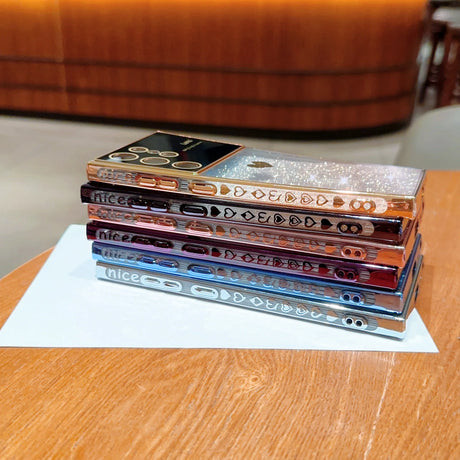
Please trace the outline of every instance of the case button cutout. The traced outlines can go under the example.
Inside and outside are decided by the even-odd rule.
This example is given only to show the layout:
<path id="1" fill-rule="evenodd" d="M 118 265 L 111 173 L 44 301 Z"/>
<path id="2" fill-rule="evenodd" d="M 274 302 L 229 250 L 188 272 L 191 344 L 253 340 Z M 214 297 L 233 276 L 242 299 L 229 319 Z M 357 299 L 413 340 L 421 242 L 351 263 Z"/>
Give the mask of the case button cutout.
<path id="1" fill-rule="evenodd" d="M 187 244 L 182 247 L 182 249 L 183 251 L 189 253 L 199 255 L 204 255 L 208 254 L 208 250 L 204 247 L 196 245 L 188 244 Z"/>
<path id="2" fill-rule="evenodd" d="M 180 210 L 182 214 L 190 216 L 199 217 L 204 217 L 207 215 L 207 211 L 205 207 L 196 205 L 187 205 L 183 204 L 185 205 L 181 205 Z"/>
<path id="3" fill-rule="evenodd" d="M 141 187 L 150 188 L 156 188 L 157 183 L 155 178 L 146 176 L 138 175 L 135 180 L 137 184 Z"/>
<path id="4" fill-rule="evenodd" d="M 341 253 L 343 257 L 348 258 L 354 259 L 358 259 L 362 260 L 366 258 L 367 254 L 365 250 L 361 248 L 352 246 L 346 246 L 342 249 Z"/>
<path id="5" fill-rule="evenodd" d="M 155 240 L 154 242 L 154 246 L 163 249 L 169 249 L 173 248 L 173 244 L 169 241 L 165 240 Z"/>
<path id="6" fill-rule="evenodd" d="M 192 182 L 189 187 L 192 193 L 194 193 L 200 195 L 207 195 L 212 196 L 216 195 L 217 191 L 217 187 L 214 185 L 201 182 Z"/>
<path id="7" fill-rule="evenodd" d="M 163 269 L 167 270 L 168 271 L 177 271 L 179 264 L 176 262 L 177 261 L 161 259 L 163 260 L 158 260 L 156 264 Z"/>
<path id="8" fill-rule="evenodd" d="M 357 235 L 362 233 L 362 226 L 358 223 L 342 221 L 337 224 L 337 227 L 340 233 L 345 234 L 350 234 Z"/>
<path id="9" fill-rule="evenodd" d="M 339 279 L 351 281 L 355 281 L 358 279 L 358 275 L 354 270 L 342 268 L 337 268 L 334 273 L 335 277 Z"/>
<path id="10" fill-rule="evenodd" d="M 211 268 L 204 266 L 193 264 L 188 266 L 187 271 L 191 274 L 195 274 L 209 278 L 213 278 L 213 272 Z"/>
<path id="11" fill-rule="evenodd" d="M 218 299 L 219 295 L 217 290 L 213 288 L 206 286 L 197 285 L 193 285 L 191 288 L 191 293 L 198 297 L 209 299 Z"/>
<path id="12" fill-rule="evenodd" d="M 178 183 L 176 180 L 172 179 L 157 178 L 156 181 L 157 188 L 163 189 L 166 190 L 176 190 L 178 187 Z"/>
<path id="13" fill-rule="evenodd" d="M 210 236 L 214 233 L 211 227 L 203 223 L 194 221 L 187 224 L 185 228 L 187 232 L 194 234 L 196 234 Z"/>

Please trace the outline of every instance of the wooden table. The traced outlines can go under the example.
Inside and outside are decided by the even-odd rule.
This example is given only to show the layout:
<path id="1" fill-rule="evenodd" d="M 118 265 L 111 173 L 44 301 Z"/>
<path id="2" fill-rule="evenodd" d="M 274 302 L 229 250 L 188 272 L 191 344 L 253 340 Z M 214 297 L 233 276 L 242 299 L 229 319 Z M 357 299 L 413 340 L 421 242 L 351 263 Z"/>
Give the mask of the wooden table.
<path id="1" fill-rule="evenodd" d="M 430 172 L 428 176 L 426 206 L 422 230 L 425 242 L 426 263 L 418 309 L 439 349 L 439 354 L 266 350 L 116 349 L 40 349 L 0 348 L 0 459 L 83 458 L 87 459 L 118 458 L 242 458 L 298 458 L 356 459 L 386 458 L 429 459 L 460 458 L 459 427 L 459 285 L 459 222 L 460 172 Z M 4 322 L 47 257 L 47 251 L 0 281 L 0 325 Z"/>

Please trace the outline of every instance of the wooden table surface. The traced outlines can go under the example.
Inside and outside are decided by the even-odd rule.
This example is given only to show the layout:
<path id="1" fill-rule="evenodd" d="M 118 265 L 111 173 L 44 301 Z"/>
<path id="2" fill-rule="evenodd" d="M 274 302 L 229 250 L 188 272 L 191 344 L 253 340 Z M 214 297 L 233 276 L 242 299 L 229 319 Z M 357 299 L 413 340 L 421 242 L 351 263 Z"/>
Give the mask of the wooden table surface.
<path id="1" fill-rule="evenodd" d="M 459 413 L 460 277 L 459 219 L 460 172 L 430 172 L 428 176 L 425 212 L 421 231 L 425 242 L 425 269 L 417 308 L 439 349 L 438 354 L 272 350 L 116 349 L 42 349 L 0 348 L 0 459 L 82 458 L 87 459 L 141 458 L 230 458 L 241 459 L 254 458 L 401 459 L 460 459 Z M 48 251 L 0 280 L 0 325 L 5 321 L 48 256 Z"/>

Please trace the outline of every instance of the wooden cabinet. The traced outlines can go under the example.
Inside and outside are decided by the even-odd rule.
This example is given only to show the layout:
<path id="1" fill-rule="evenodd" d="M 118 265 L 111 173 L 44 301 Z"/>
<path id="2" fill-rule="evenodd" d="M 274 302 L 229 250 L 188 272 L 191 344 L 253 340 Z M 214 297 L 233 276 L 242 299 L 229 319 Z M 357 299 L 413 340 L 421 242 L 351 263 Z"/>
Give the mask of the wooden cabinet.
<path id="1" fill-rule="evenodd" d="M 0 6 L 1 19 L 0 34 L 0 108 L 8 109 L 55 112 L 67 112 L 68 110 L 62 48 L 62 38 L 58 4 L 58 0 L 25 1 L 3 0 Z"/>
<path id="2" fill-rule="evenodd" d="M 75 0 L 14 2 L 10 0 L 3 5 L 9 27 L 0 30 L 1 62 L 1 84 L 0 108 L 45 111 L 71 114 L 230 127 L 308 131 L 370 128 L 407 121 L 412 113 L 417 72 L 416 60 L 421 37 L 424 0 L 173 0 L 166 2 L 156 0 L 106 1 Z"/>

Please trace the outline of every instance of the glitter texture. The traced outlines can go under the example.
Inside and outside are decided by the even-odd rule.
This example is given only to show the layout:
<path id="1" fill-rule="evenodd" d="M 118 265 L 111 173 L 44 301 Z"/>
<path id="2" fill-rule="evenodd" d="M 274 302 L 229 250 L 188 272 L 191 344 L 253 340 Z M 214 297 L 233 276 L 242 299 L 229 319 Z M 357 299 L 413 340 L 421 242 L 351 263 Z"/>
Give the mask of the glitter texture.
<path id="1" fill-rule="evenodd" d="M 392 195 L 415 196 L 423 176 L 423 170 L 413 168 L 388 165 L 347 163 L 316 160 L 296 155 L 261 150 L 249 148 L 245 148 L 203 173 L 205 176 L 275 184 L 296 186 L 308 188 L 317 188 L 338 191 L 348 191 Z"/>

